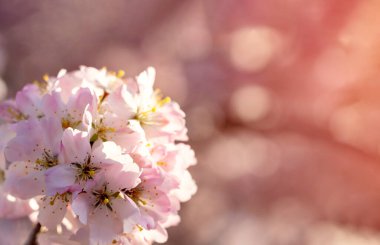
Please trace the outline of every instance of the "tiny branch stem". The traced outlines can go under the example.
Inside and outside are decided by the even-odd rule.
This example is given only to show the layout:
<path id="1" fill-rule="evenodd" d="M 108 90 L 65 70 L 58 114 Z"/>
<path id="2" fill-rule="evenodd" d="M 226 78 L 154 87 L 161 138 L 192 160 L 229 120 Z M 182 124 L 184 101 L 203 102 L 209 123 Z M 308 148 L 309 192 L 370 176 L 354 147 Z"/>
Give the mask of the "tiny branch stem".
<path id="1" fill-rule="evenodd" d="M 39 223 L 37 223 L 35 227 L 33 229 L 29 236 L 27 241 L 26 241 L 25 245 L 38 245 L 37 240 L 37 236 L 41 229 L 41 224 Z"/>

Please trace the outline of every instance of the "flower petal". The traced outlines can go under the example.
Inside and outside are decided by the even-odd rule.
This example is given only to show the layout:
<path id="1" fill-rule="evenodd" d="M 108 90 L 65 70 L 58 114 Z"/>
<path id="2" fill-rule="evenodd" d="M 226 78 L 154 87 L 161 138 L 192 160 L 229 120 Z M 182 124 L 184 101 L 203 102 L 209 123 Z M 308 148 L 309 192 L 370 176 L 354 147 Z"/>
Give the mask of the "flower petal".
<path id="1" fill-rule="evenodd" d="M 78 214 L 79 219 L 83 224 L 87 224 L 89 208 L 90 203 L 89 205 L 88 195 L 85 193 L 81 194 L 78 195 L 78 196 L 74 198 L 71 205 L 73 211 L 77 216 Z"/>
<path id="2" fill-rule="evenodd" d="M 47 193 L 49 195 L 53 195 L 57 193 L 61 194 L 69 190 L 70 187 L 75 184 L 75 171 L 71 165 L 72 164 L 60 164 L 56 166 L 48 169 L 45 173 L 45 178 Z"/>
<path id="3" fill-rule="evenodd" d="M 87 133 L 71 128 L 67 128 L 64 132 L 62 138 L 62 150 L 60 156 L 60 161 L 67 164 L 72 163 L 78 163 L 85 162 L 91 151 L 91 147 L 89 139 Z"/>
<path id="4" fill-rule="evenodd" d="M 38 220 L 41 224 L 41 225 L 45 226 L 49 229 L 55 229 L 58 224 L 60 224 L 64 217 L 66 213 L 67 209 L 66 202 L 64 202 L 59 196 L 54 199 L 54 197 L 47 197 L 42 199 L 40 207 L 38 216 Z"/>
<path id="5" fill-rule="evenodd" d="M 35 170 L 29 166 L 28 162 L 13 162 L 6 173 L 6 178 L 4 184 L 4 189 L 13 195 L 22 199 L 28 199 L 33 197 L 39 195 L 43 194 L 45 190 L 44 175 L 42 171 Z"/>

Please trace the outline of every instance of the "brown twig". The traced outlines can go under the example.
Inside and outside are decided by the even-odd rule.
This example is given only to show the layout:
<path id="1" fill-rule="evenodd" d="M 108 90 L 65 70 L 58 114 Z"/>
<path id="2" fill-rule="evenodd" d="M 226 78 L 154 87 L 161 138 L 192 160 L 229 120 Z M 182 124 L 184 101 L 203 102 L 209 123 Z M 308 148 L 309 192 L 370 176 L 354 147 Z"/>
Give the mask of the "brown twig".
<path id="1" fill-rule="evenodd" d="M 26 241 L 25 245 L 38 245 L 37 240 L 37 236 L 41 229 L 41 225 L 42 224 L 38 223 L 36 225 L 29 236 L 27 241 Z"/>

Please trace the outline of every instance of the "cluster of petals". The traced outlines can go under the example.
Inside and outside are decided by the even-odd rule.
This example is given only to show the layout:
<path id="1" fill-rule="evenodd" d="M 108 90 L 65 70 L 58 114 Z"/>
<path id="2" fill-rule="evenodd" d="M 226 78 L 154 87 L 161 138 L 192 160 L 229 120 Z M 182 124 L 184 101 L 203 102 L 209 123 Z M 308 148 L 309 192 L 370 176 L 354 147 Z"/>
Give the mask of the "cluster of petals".
<path id="1" fill-rule="evenodd" d="M 185 115 L 178 104 L 163 96 L 160 91 L 154 89 L 155 69 L 149 68 L 135 78 L 123 79 L 123 72 L 116 73 L 89 67 L 82 67 L 74 72 L 60 71 L 56 77 L 45 76 L 43 82 L 36 82 L 25 86 L 16 95 L 14 99 L 5 101 L 0 105 L 0 218 L 14 218 L 29 215 L 42 225 L 42 231 L 38 238 L 40 244 L 150 244 L 154 242 L 162 243 L 167 240 L 166 228 L 177 224 L 180 220 L 178 213 L 181 202 L 188 201 L 195 192 L 197 187 L 187 169 L 196 163 L 193 150 L 183 142 L 187 140 L 187 130 L 185 126 Z"/>

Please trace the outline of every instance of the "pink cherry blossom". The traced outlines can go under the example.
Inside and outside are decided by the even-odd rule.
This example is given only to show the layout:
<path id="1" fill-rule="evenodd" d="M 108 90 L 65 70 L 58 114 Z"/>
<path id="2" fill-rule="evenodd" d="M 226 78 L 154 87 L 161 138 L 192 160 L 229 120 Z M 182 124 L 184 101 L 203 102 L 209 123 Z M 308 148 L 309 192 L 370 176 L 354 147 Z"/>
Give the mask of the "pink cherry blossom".
<path id="1" fill-rule="evenodd" d="M 44 194 L 46 188 L 44 174 L 47 169 L 58 164 L 58 154 L 60 150 L 60 142 L 63 131 L 61 126 L 61 122 L 54 118 L 43 118 L 39 120 L 32 118 L 28 120 L 20 122 L 13 126 L 16 133 L 16 137 L 9 141 L 5 149 L 5 156 L 7 161 L 11 163 L 8 169 L 6 179 L 4 184 L 6 189 L 17 196 L 24 199 L 30 198 Z"/>
<path id="2" fill-rule="evenodd" d="M 88 133 L 69 128 L 64 131 L 62 138 L 61 153 L 60 151 L 59 160 L 60 164 L 48 169 L 45 173 L 45 179 L 47 187 L 47 193 L 52 196 L 56 193 L 62 194 L 66 192 L 74 193 L 79 192 L 83 189 L 83 185 L 88 185 L 87 181 L 92 183 L 99 173 L 103 172 L 110 167 L 121 169 L 126 165 L 131 165 L 135 166 L 131 157 L 127 154 L 123 154 L 121 148 L 112 141 L 104 142 L 98 141 L 91 146 Z"/>
<path id="3" fill-rule="evenodd" d="M 105 94 L 110 92 L 118 86 L 124 82 L 118 77 L 110 73 L 104 68 L 99 70 L 95 68 L 91 67 L 81 66 L 80 69 L 69 73 L 65 70 L 61 70 L 58 74 L 56 78 L 52 78 L 50 82 L 51 82 L 50 88 L 61 93 L 64 100 L 68 98 L 71 94 L 73 92 L 79 88 L 89 88 L 95 93 L 98 98 L 102 98 Z"/>
<path id="4" fill-rule="evenodd" d="M 196 164 L 196 161 L 193 150 L 188 145 L 184 144 L 168 144 L 164 145 L 157 145 L 152 148 L 152 154 L 154 161 L 154 165 L 161 169 L 178 181 L 178 188 L 172 189 L 171 194 L 175 196 L 175 198 L 182 202 L 186 202 L 196 193 L 197 189 L 196 185 L 189 172 L 187 169 L 191 166 Z M 171 178 L 166 178 L 167 183 Z"/>
<path id="5" fill-rule="evenodd" d="M 122 190 L 126 195 L 134 201 L 140 210 L 140 216 L 137 225 L 141 226 L 147 229 L 151 229 L 156 228 L 158 221 L 165 221 L 170 213 L 171 209 L 171 205 L 170 200 L 168 196 L 168 192 L 163 185 L 164 179 L 161 173 L 156 169 L 148 168 L 144 169 L 140 177 L 142 182 L 134 188 L 130 189 L 126 189 Z"/>
<path id="6" fill-rule="evenodd" d="M 42 102 L 42 93 L 41 89 L 38 85 L 34 84 L 28 84 L 20 91 L 16 94 L 15 100 L 18 110 L 24 115 L 25 115 L 36 118 L 44 115 L 43 107 Z"/>
<path id="7" fill-rule="evenodd" d="M 72 204 L 73 210 L 79 217 L 80 221 L 84 224 L 87 224 L 89 228 L 89 240 L 94 244 L 108 244 L 119 234 L 123 233 L 124 229 L 124 220 L 133 217 L 138 211 L 136 204 L 126 195 L 124 194 L 124 190 L 129 190 L 135 187 L 139 182 L 139 169 L 137 165 L 133 164 L 124 165 L 121 170 L 117 167 L 112 167 L 108 169 L 100 177 L 95 185 L 86 186 L 83 191 L 77 195 Z"/>
<path id="8" fill-rule="evenodd" d="M 127 90 L 124 84 L 105 97 L 101 104 L 98 117 L 94 119 L 94 126 L 95 132 L 93 137 L 102 139 L 106 141 L 110 140 L 122 146 L 127 152 L 132 152 L 137 145 L 146 141 L 145 138 L 145 132 L 139 123 L 133 119 L 134 114 L 126 101 L 132 97 Z"/>
<path id="9" fill-rule="evenodd" d="M 146 136 L 149 140 L 173 141 L 176 140 L 187 140 L 187 131 L 185 126 L 184 113 L 179 107 L 177 103 L 171 101 L 169 97 L 163 97 L 159 90 L 154 90 L 153 88 L 155 76 L 155 69 L 151 67 L 134 79 L 129 80 L 127 83 L 122 85 L 107 97 L 105 100 L 104 106 L 109 108 L 110 107 L 122 111 L 118 114 L 127 119 L 133 119 L 138 121 L 144 129 Z"/>
<path id="10" fill-rule="evenodd" d="M 5 123 L 12 123 L 23 120 L 27 119 L 30 117 L 36 118 L 44 116 L 44 111 L 42 98 L 44 93 L 42 89 L 36 84 L 28 84 L 21 89 L 16 95 L 15 99 L 11 99 L 3 102 L 0 106 L 0 119 Z"/>
<path id="11" fill-rule="evenodd" d="M 25 120 L 27 117 L 27 115 L 24 115 L 17 107 L 16 102 L 13 100 L 7 100 L 0 104 L 0 122 L 4 124 L 7 123 L 13 123 L 18 121 Z"/>
<path id="12" fill-rule="evenodd" d="M 178 224 L 180 220 L 178 213 L 181 202 L 188 201 L 198 188 L 187 169 L 197 162 L 193 151 L 188 145 L 176 142 L 188 140 L 184 113 L 177 104 L 154 89 L 155 70 L 151 67 L 133 79 L 122 79 L 123 72 L 116 73 L 83 66 L 78 70 L 71 72 L 61 70 L 57 76 L 45 77 L 45 81 L 26 85 L 15 97 L 0 104 L 0 189 L 0 217 L 15 218 L 29 215 L 32 222 L 43 225 L 43 231 L 38 236 L 38 241 L 42 244 L 148 244 L 165 242 L 168 237 L 167 228 Z"/>
<path id="13" fill-rule="evenodd" d="M 59 92 L 53 91 L 43 97 L 44 114 L 49 117 L 57 117 L 61 119 L 62 127 L 65 128 L 71 127 L 72 128 L 79 128 L 83 130 L 88 130 L 89 126 L 91 126 L 92 120 L 92 116 L 97 113 L 97 99 L 95 95 L 89 89 L 85 88 L 79 88 L 78 90 L 72 93 L 67 102 L 64 101 Z"/>
<path id="14" fill-rule="evenodd" d="M 0 218 L 19 218 L 28 215 L 37 209 L 38 209 L 38 203 L 33 199 L 27 200 L 23 200 L 12 195 L 3 189 L 3 184 L 5 180 L 6 172 L 6 165 L 4 155 L 3 153 L 6 143 L 15 136 L 15 132 L 10 129 L 8 125 L 2 125 L 0 128 Z"/>

